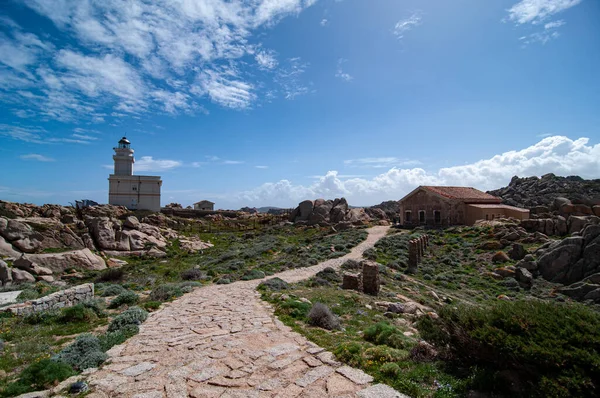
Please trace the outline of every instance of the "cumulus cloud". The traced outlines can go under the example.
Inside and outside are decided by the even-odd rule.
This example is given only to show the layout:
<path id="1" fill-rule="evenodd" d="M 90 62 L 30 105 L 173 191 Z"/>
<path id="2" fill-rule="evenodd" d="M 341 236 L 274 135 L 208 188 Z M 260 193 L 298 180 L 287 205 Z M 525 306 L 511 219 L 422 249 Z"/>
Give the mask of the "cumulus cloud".
<path id="1" fill-rule="evenodd" d="M 399 199 L 419 185 L 448 185 L 471 186 L 484 190 L 495 189 L 507 185 L 513 175 L 525 176 L 540 175 L 551 172 L 560 175 L 579 175 L 585 178 L 600 178 L 600 144 L 590 144 L 588 138 L 581 138 L 574 140 L 564 136 L 548 137 L 525 149 L 510 151 L 469 164 L 444 168 L 437 170 L 426 170 L 420 167 L 410 168 L 392 167 L 387 171 L 372 178 L 345 178 L 336 171 L 330 171 L 310 185 L 297 185 L 288 180 L 264 184 L 254 189 L 233 195 L 238 205 L 259 205 L 292 206 L 305 199 L 345 197 L 353 204 L 360 205 L 375 204 L 385 200 Z"/>
<path id="2" fill-rule="evenodd" d="M 56 160 L 55 159 L 39 154 L 24 154 L 26 155 L 21 155 L 20 158 L 24 160 L 33 160 L 43 162 L 53 162 Z"/>
<path id="3" fill-rule="evenodd" d="M 155 159 L 151 156 L 142 156 L 138 161 L 137 159 L 134 165 L 134 170 L 137 172 L 148 171 L 159 172 L 171 170 L 178 167 L 182 166 L 182 162 L 174 160 L 163 160 Z"/>

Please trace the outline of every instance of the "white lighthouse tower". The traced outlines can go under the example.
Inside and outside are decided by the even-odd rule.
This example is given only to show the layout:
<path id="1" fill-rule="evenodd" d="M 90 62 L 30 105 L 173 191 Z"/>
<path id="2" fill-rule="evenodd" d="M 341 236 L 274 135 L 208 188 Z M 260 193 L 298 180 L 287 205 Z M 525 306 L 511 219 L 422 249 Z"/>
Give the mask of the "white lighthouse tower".
<path id="1" fill-rule="evenodd" d="M 162 182 L 160 176 L 143 176 L 133 175 L 134 154 L 130 141 L 124 136 L 118 143 L 117 147 L 113 148 L 115 152 L 113 156 L 114 164 L 114 174 L 109 175 L 109 204 L 125 206 L 129 209 L 134 210 L 138 209 L 143 210 L 160 211 L 160 193 Z"/>

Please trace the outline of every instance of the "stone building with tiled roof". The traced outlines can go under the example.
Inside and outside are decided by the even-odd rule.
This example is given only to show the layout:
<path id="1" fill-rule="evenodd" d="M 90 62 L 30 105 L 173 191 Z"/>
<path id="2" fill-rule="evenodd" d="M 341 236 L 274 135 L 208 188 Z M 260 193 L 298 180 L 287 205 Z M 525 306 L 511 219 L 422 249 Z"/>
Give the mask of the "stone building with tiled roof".
<path id="1" fill-rule="evenodd" d="M 529 210 L 505 205 L 502 204 L 502 199 L 470 187 L 432 186 L 420 186 L 400 200 L 402 225 L 436 225 L 440 226 L 457 225 L 472 225 L 478 220 L 491 220 L 510 217 L 520 219 L 529 219 Z"/>

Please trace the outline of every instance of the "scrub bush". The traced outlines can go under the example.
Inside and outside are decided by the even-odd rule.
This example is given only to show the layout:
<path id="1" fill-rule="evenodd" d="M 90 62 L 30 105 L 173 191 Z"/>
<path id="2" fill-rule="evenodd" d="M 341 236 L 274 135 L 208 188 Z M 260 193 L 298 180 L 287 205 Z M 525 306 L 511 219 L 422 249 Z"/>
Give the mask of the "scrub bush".
<path id="1" fill-rule="evenodd" d="M 311 325 L 320 327 L 325 329 L 330 330 L 340 329 L 340 322 L 337 316 L 333 314 L 329 308 L 325 305 L 317 302 L 312 307 L 308 315 L 308 323 Z"/>
<path id="2" fill-rule="evenodd" d="M 109 308 L 117 308 L 121 306 L 126 304 L 129 305 L 137 303 L 139 300 L 139 296 L 133 292 L 131 291 L 124 291 L 114 298 L 110 303 Z"/>
<path id="3" fill-rule="evenodd" d="M 147 319 L 148 313 L 144 310 L 136 306 L 129 308 L 120 314 L 115 317 L 109 325 L 107 331 L 112 332 L 122 330 L 126 327 L 130 325 L 137 326 L 143 322 Z"/>

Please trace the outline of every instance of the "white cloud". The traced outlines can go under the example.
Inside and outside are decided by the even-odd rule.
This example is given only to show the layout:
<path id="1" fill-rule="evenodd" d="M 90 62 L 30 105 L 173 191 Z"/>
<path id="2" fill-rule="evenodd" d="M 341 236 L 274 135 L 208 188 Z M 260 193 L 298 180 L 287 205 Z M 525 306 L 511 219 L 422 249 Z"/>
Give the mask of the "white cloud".
<path id="1" fill-rule="evenodd" d="M 44 143 L 44 136 L 48 133 L 44 128 L 38 127 L 13 126 L 4 124 L 0 124 L 0 136 L 5 136 L 17 140 L 33 143 Z"/>
<path id="2" fill-rule="evenodd" d="M 24 160 L 34 160 L 42 162 L 53 162 L 56 160 L 55 159 L 38 154 L 28 154 L 24 155 L 21 155 L 20 158 Z"/>
<path id="3" fill-rule="evenodd" d="M 404 166 L 417 165 L 422 163 L 416 160 L 402 159 L 395 157 L 377 157 L 373 158 L 364 158 L 345 160 L 343 164 L 354 167 L 375 168 L 384 168 L 398 166 Z"/>
<path id="4" fill-rule="evenodd" d="M 182 166 L 182 162 L 174 160 L 163 160 L 155 159 L 151 156 L 143 156 L 138 160 L 135 161 L 134 168 L 135 172 L 150 171 L 159 172 L 166 171 Z"/>
<path id="5" fill-rule="evenodd" d="M 325 26 L 327 26 L 329 22 L 328 20 L 324 18 L 325 19 L 323 19 L 320 21 L 320 25 L 324 27 Z"/>
<path id="6" fill-rule="evenodd" d="M 422 20 L 421 13 L 419 12 L 415 12 L 410 16 L 404 19 L 398 21 L 394 27 L 393 32 L 395 36 L 399 39 L 403 38 L 405 33 L 411 30 L 415 27 L 420 25 Z"/>
<path id="7" fill-rule="evenodd" d="M 353 76 L 343 71 L 342 65 L 348 61 L 348 60 L 341 58 L 339 58 L 337 64 L 337 68 L 335 76 L 336 77 L 348 82 L 352 80 L 353 80 Z"/>
<path id="8" fill-rule="evenodd" d="M 273 69 L 278 66 L 278 62 L 275 56 L 275 51 L 270 51 L 260 50 L 255 54 L 255 59 L 261 69 Z"/>
<path id="9" fill-rule="evenodd" d="M 201 72 L 198 76 L 197 83 L 192 87 L 192 92 L 199 96 L 207 95 L 212 101 L 220 105 L 236 109 L 242 109 L 249 108 L 256 96 L 253 91 L 254 87 L 252 84 L 245 82 L 238 78 L 237 71 L 227 68 L 219 71 L 213 70 L 208 70 Z"/>
<path id="10" fill-rule="evenodd" d="M 278 71 L 274 79 L 274 81 L 280 86 L 284 99 L 292 100 L 296 98 L 297 96 L 309 93 L 310 89 L 301 82 L 301 77 L 309 66 L 309 63 L 303 62 L 300 57 L 295 57 L 287 59 L 286 65 L 281 67 Z"/>
<path id="11" fill-rule="evenodd" d="M 579 4 L 582 0 L 523 0 L 513 5 L 508 11 L 509 15 L 509 20 L 513 21 L 517 24 L 524 24 L 528 23 L 537 24 L 541 23 L 545 20 L 554 15 Z"/>
<path id="12" fill-rule="evenodd" d="M 558 38 L 561 34 L 555 29 L 557 29 L 565 24 L 564 20 L 559 20 L 544 24 L 544 30 L 532 33 L 528 35 L 518 38 L 526 45 L 537 42 L 542 43 L 543 45 L 554 39 Z"/>
<path id="13" fill-rule="evenodd" d="M 232 160 L 225 160 L 221 163 L 227 165 L 236 165 L 245 163 L 244 161 Z"/>
<path id="14" fill-rule="evenodd" d="M 536 26 L 544 23 L 543 29 L 522 36 L 518 39 L 526 46 L 533 43 L 538 43 L 545 44 L 554 39 L 558 38 L 560 34 L 557 29 L 566 24 L 565 20 L 557 20 L 545 23 L 545 21 L 557 14 L 577 5 L 582 2 L 579 0 L 523 0 L 513 5 L 508 11 L 508 18 L 504 21 L 511 21 L 518 25 L 530 24 Z"/>
<path id="15" fill-rule="evenodd" d="M 10 35 L 0 34 L 0 100 L 33 110 L 46 117 L 63 121 L 74 121 L 86 117 L 97 123 L 105 122 L 106 116 L 98 115 L 100 109 L 110 108 L 106 115 L 138 114 L 160 110 L 168 114 L 206 112 L 197 102 L 203 96 L 222 106 L 237 109 L 248 109 L 258 97 L 257 90 L 272 91 L 262 79 L 273 77 L 255 74 L 249 67 L 247 56 L 255 57 L 254 69 L 277 70 L 278 63 L 273 52 L 264 50 L 256 51 L 262 45 L 251 42 L 256 29 L 273 26 L 286 16 L 295 15 L 314 4 L 316 0 L 257 0 L 249 1 L 211 0 L 205 1 L 183 0 L 158 0 L 151 2 L 144 0 L 113 1 L 95 0 L 24 0 L 25 5 L 51 20 L 62 34 L 75 39 L 68 47 L 57 51 L 52 45 L 27 32 L 7 17 L 2 17 L 2 24 L 12 30 Z M 26 89 L 31 89 L 32 96 L 23 98 L 3 94 L 1 90 Z M 299 90 L 287 90 L 283 97 L 292 98 Z M 244 65 L 243 74 L 235 69 Z"/>
<path id="16" fill-rule="evenodd" d="M 72 137 L 77 139 L 84 140 L 93 141 L 98 140 L 98 137 L 91 136 L 89 135 L 80 134 L 74 133 L 76 134 L 72 134 Z"/>
<path id="17" fill-rule="evenodd" d="M 585 178 L 600 178 L 600 144 L 590 145 L 588 137 L 573 140 L 563 136 L 548 137 L 525 149 L 510 151 L 469 164 L 427 171 L 422 168 L 393 168 L 370 179 L 362 178 L 353 178 L 345 179 L 336 171 L 330 171 L 310 185 L 296 185 L 288 180 L 264 184 L 252 190 L 231 195 L 236 205 L 271 205 L 288 207 L 293 206 L 305 199 L 346 197 L 350 203 L 358 205 L 375 204 L 385 200 L 398 200 L 419 185 L 448 185 L 471 186 L 484 190 L 495 189 L 507 185 L 513 175 L 525 176 L 540 175 L 552 172 L 558 175 L 579 175 Z M 373 163 L 368 159 L 367 164 Z"/>
<path id="18" fill-rule="evenodd" d="M 258 165 L 256 166 L 255 167 L 255 168 L 260 169 L 268 169 L 268 166 L 262 165 Z"/>
<path id="19" fill-rule="evenodd" d="M 564 20 L 559 20 L 551 22 L 545 24 L 544 27 L 546 29 L 554 29 L 558 28 L 562 26 L 566 23 Z"/>

